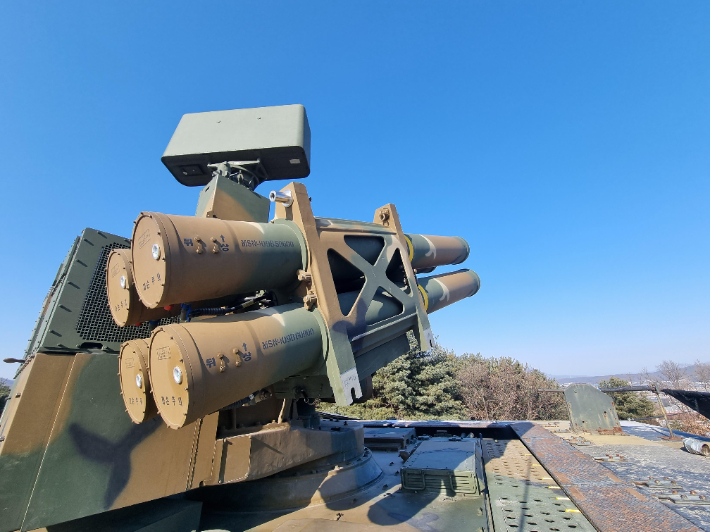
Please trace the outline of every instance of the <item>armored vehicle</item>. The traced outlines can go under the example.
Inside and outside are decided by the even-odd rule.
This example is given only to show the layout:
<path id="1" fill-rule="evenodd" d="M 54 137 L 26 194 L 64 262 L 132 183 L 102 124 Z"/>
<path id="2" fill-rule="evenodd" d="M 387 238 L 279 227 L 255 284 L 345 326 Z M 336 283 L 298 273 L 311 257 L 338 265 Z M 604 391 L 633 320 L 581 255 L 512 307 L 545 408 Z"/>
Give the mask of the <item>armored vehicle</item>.
<path id="1" fill-rule="evenodd" d="M 350 405 L 372 395 L 372 373 L 410 350 L 410 340 L 423 352 L 435 346 L 428 316 L 478 292 L 480 277 L 468 269 L 432 275 L 434 268 L 464 263 L 471 251 L 464 238 L 407 233 L 393 203 L 374 209 L 372 222 L 315 217 L 306 187 L 296 180 L 310 175 L 310 130 L 304 106 L 290 105 L 183 115 L 161 160 L 180 184 L 200 188 L 195 215 L 140 212 L 124 237 L 87 227 L 72 244 L 47 295 L 0 422 L 0 532 L 43 529 L 51 531 L 109 530 L 113 531 L 276 530 L 282 532 L 378 530 L 695 530 L 694 525 L 651 495 L 632 486 L 559 437 L 566 430 L 612 430 L 603 437 L 622 438 L 612 407 L 600 402 L 605 414 L 565 428 L 531 423 L 363 421 L 317 412 L 316 401 Z M 272 184 L 268 198 L 254 189 Z"/>

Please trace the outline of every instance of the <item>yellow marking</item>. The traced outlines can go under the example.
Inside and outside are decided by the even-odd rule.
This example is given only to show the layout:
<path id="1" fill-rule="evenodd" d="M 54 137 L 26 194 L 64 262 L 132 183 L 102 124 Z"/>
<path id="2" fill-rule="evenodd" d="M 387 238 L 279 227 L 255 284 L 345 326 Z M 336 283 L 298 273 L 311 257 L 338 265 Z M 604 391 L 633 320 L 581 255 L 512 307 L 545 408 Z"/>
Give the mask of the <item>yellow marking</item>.
<path id="1" fill-rule="evenodd" d="M 419 290 L 421 293 L 423 298 L 425 309 L 426 312 L 428 309 L 428 296 L 426 292 L 422 287 L 421 285 L 418 285 Z"/>
<path id="2" fill-rule="evenodd" d="M 581 513 L 580 510 L 576 509 L 566 509 L 565 512 L 568 513 Z"/>
<path id="3" fill-rule="evenodd" d="M 548 486 L 548 489 L 561 489 L 561 487 L 557 486 Z"/>
<path id="4" fill-rule="evenodd" d="M 550 477 L 540 477 L 540 480 L 554 480 Z"/>
<path id="5" fill-rule="evenodd" d="M 410 264 L 413 258 L 413 245 L 411 241 L 407 235 L 404 235 L 407 244 L 409 257 L 410 262 Z"/>
<path id="6" fill-rule="evenodd" d="M 556 497 L 556 500 L 569 500 L 567 501 L 571 500 L 567 497 Z"/>

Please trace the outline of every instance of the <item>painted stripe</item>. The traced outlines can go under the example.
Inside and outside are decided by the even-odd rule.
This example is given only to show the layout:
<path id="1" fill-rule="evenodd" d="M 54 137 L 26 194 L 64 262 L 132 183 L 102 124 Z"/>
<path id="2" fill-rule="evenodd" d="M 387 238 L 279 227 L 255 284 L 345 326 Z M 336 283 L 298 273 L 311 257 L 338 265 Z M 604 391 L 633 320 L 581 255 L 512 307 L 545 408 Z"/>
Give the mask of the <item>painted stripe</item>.
<path id="1" fill-rule="evenodd" d="M 413 245 L 410 239 L 407 235 L 404 235 L 407 244 L 409 256 L 410 264 L 413 258 Z"/>
<path id="2" fill-rule="evenodd" d="M 426 292 L 422 287 L 421 285 L 418 285 L 419 290 L 422 295 L 424 303 L 425 311 L 429 310 L 428 309 L 428 296 Z"/>

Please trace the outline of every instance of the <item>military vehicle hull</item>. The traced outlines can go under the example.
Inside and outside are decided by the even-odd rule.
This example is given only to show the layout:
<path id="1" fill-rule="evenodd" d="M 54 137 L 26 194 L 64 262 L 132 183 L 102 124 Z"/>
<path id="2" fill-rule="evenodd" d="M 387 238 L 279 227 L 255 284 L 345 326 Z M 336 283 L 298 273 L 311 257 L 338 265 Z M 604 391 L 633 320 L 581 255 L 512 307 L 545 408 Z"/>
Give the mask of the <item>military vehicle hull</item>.
<path id="1" fill-rule="evenodd" d="M 0 532 L 106 530 L 117 531 L 262 530 L 295 531 L 404 530 L 696 530 L 691 523 L 643 491 L 635 489 L 546 429 L 531 423 L 430 422 L 424 423 L 355 421 L 315 412 L 315 400 L 349 405 L 372 394 L 372 373 L 410 350 L 410 339 L 422 352 L 435 346 L 428 316 L 478 292 L 481 280 L 473 271 L 463 270 L 426 277 L 434 268 L 462 263 L 470 254 L 469 244 L 460 237 L 406 234 L 394 203 L 375 209 L 372 222 L 316 217 L 305 185 L 293 182 L 262 197 L 253 189 L 264 182 L 308 176 L 310 169 L 310 128 L 302 105 L 185 115 L 162 159 L 180 183 L 202 187 L 195 216 L 142 212 L 136 221 L 131 240 L 88 228 L 74 242 L 49 291 L 0 422 Z M 612 435 L 619 438 L 618 421 L 607 402 L 599 402 L 605 410 L 592 424 L 615 423 Z M 573 419 L 572 429 L 589 429 L 591 421 Z M 274 218 L 268 221 L 269 201 L 274 202 Z"/>

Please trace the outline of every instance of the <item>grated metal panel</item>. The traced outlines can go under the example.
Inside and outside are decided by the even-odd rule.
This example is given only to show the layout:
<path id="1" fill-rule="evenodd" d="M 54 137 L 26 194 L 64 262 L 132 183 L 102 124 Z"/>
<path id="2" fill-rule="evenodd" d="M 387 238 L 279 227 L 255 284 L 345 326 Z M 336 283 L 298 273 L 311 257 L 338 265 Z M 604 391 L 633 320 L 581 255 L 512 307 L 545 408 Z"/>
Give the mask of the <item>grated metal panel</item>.
<path id="1" fill-rule="evenodd" d="M 105 266 L 112 249 L 129 247 L 130 241 L 119 236 L 87 228 L 75 241 L 59 270 L 44 303 L 25 354 L 26 358 L 39 352 L 48 353 L 74 353 L 95 350 L 118 353 L 122 342 L 132 339 L 150 337 L 150 331 L 147 324 L 140 327 L 130 326 L 119 328 L 113 321 L 108 304 L 105 286 Z"/>
<path id="2" fill-rule="evenodd" d="M 106 288 L 106 279 L 105 268 L 111 251 L 118 248 L 127 249 L 128 245 L 115 242 L 102 247 L 101 253 L 96 263 L 92 277 L 87 290 L 79 317 L 76 324 L 76 332 L 86 341 L 107 342 L 120 344 L 126 341 L 138 338 L 148 338 L 151 333 L 148 323 L 143 324 L 139 327 L 128 325 L 124 327 L 118 327 L 115 323 L 109 310 Z M 177 321 L 176 317 L 160 320 L 161 325 Z"/>
<path id="3" fill-rule="evenodd" d="M 519 440 L 501 440 L 483 439 L 483 449 L 486 478 L 493 521 L 496 532 L 559 532 L 594 532 L 594 528 L 564 492 Z"/>
<path id="4" fill-rule="evenodd" d="M 598 530 L 613 530 L 619 532 L 646 530 L 661 530 L 671 532 L 700 532 L 699 528 L 655 499 L 640 491 L 614 474 L 603 465 L 572 447 L 565 441 L 540 426 L 530 422 L 513 423 L 511 427 L 529 450 L 536 457 L 558 484 Z"/>

